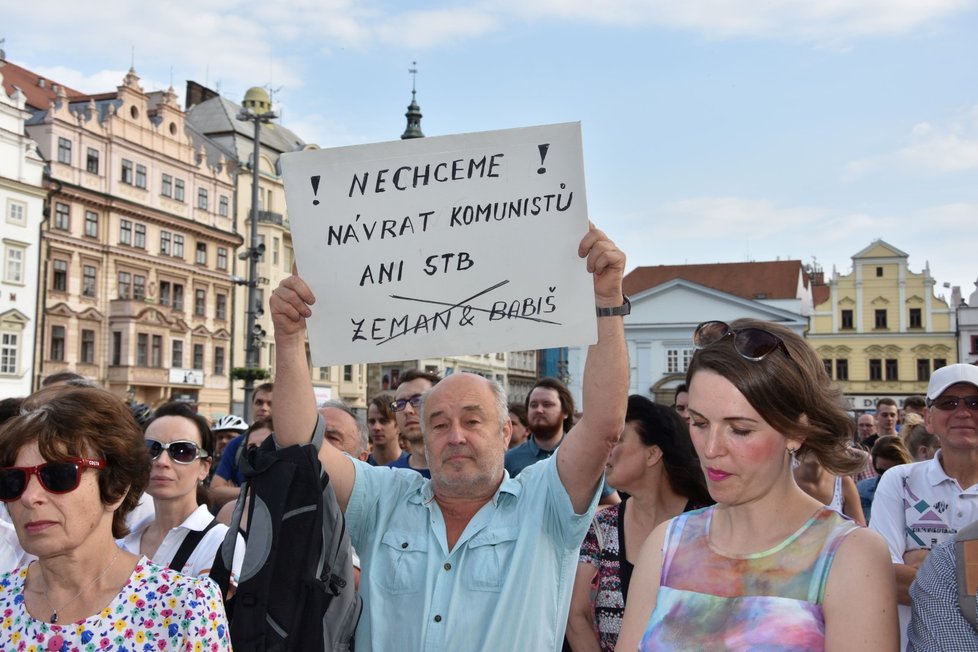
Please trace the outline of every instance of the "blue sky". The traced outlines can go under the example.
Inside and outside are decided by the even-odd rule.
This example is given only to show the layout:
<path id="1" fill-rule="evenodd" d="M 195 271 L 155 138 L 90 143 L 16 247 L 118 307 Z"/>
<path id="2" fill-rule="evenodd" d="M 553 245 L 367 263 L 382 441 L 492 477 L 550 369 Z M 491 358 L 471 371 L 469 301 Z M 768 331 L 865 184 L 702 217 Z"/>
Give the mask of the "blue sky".
<path id="1" fill-rule="evenodd" d="M 581 120 L 591 218 L 622 245 L 631 266 L 799 258 L 847 274 L 851 256 L 879 237 L 910 254 L 910 268 L 918 273 L 928 261 L 940 294 L 943 282 L 960 285 L 967 299 L 978 276 L 978 37 L 978 0 L 621 0 L 487 0 L 467 3 L 330 0 L 172 0 L 162 3 L 103 0 L 95 4 L 50 0 L 6 7 L 1 34 L 8 59 L 84 92 L 104 92 L 119 84 L 132 59 L 147 91 L 173 85 L 181 95 L 187 78 L 209 85 L 238 101 L 252 85 L 268 85 L 285 124 L 306 140 L 325 147 L 396 139 L 403 130 L 412 81 L 407 71 L 415 60 L 423 130 L 428 136 Z"/>

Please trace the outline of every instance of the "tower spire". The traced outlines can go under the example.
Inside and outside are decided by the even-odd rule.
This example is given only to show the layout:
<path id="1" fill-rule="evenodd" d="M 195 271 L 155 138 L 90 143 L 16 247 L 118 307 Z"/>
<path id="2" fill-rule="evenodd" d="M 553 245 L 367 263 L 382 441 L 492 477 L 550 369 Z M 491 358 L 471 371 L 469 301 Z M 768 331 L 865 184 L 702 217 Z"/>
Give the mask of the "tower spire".
<path id="1" fill-rule="evenodd" d="M 408 72 L 412 75 L 412 99 L 405 114 L 407 121 L 407 126 L 400 139 L 424 138 L 424 134 L 421 130 L 421 122 L 422 114 L 419 106 L 416 101 L 416 87 L 417 63 L 415 60 Z"/>

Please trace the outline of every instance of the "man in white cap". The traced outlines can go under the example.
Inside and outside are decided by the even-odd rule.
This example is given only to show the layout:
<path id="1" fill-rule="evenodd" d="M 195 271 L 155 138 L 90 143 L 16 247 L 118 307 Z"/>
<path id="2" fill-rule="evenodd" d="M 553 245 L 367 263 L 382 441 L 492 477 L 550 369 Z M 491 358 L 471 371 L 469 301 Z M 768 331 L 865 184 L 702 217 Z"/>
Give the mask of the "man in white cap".
<path id="1" fill-rule="evenodd" d="M 935 371 L 930 380 L 927 395 L 926 425 L 941 441 L 941 449 L 933 459 L 891 468 L 880 481 L 874 500 L 870 527 L 880 533 L 888 543 L 896 574 L 903 649 L 907 643 L 906 627 L 910 619 L 910 586 L 931 549 L 953 538 L 958 531 L 978 519 L 978 365 L 954 364 Z"/>

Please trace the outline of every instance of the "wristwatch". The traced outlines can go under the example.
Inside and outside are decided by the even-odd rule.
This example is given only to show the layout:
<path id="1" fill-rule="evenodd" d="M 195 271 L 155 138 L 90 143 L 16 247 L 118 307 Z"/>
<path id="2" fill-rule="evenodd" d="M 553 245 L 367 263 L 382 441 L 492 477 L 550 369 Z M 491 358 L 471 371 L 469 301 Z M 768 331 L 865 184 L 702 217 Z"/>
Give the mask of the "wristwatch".
<path id="1" fill-rule="evenodd" d="M 627 296 L 622 295 L 623 304 L 615 307 L 596 307 L 596 313 L 598 317 L 621 316 L 629 315 L 631 311 L 631 304 Z"/>

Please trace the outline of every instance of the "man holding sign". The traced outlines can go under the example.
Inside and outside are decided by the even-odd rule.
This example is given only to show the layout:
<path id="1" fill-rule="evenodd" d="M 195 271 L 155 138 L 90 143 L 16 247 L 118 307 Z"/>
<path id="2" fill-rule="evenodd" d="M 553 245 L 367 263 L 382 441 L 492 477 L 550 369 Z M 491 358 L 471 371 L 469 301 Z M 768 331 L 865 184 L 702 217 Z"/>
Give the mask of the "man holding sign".
<path id="1" fill-rule="evenodd" d="M 626 256 L 600 231 L 591 226 L 577 249 L 593 279 L 598 341 L 590 347 L 583 380 L 584 416 L 565 438 L 557 454 L 511 479 L 502 467 L 510 432 L 505 392 L 495 382 L 464 372 L 448 376 L 424 395 L 419 414 L 432 478 L 428 480 L 413 472 L 369 467 L 326 446 L 319 449 L 364 567 L 360 587 L 365 606 L 356 637 L 356 650 L 561 650 L 578 550 L 596 507 L 604 464 L 624 425 L 629 373 L 622 317 L 626 313 L 621 286 Z M 305 323 L 315 299 L 303 279 L 293 275 L 281 283 L 269 300 L 275 326 L 278 403 L 275 435 L 278 445 L 306 444 L 318 421 L 305 350 Z"/>

